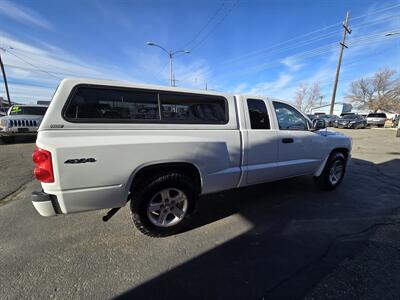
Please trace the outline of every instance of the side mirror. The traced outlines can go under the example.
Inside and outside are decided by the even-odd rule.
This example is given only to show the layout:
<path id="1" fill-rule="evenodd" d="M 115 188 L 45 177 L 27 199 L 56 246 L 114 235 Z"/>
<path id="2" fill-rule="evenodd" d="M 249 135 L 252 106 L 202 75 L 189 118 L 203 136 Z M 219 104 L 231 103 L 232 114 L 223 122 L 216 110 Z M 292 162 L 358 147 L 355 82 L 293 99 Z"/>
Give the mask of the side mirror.
<path id="1" fill-rule="evenodd" d="M 326 128 L 326 124 L 325 120 L 321 119 L 315 119 L 313 122 L 313 128 L 316 130 L 318 130 Z"/>

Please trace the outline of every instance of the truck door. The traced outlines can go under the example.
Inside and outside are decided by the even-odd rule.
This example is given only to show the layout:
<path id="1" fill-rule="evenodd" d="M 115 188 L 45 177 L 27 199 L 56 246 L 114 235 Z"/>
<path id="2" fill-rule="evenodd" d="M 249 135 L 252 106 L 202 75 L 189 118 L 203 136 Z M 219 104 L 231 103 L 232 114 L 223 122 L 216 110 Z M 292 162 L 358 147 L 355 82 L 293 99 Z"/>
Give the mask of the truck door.
<path id="1" fill-rule="evenodd" d="M 243 169 L 247 171 L 246 184 L 253 184 L 261 182 L 273 181 L 277 178 L 276 173 L 278 154 L 278 137 L 276 129 L 271 128 L 270 118 L 271 114 L 270 108 L 264 100 L 260 99 L 253 99 L 247 98 L 243 104 L 246 122 L 246 129 L 244 133 L 247 135 L 247 164 Z"/>
<path id="2" fill-rule="evenodd" d="M 316 139 L 323 137 L 309 130 L 310 125 L 306 118 L 298 111 L 293 107 L 285 103 L 277 101 L 272 102 L 275 111 L 275 115 L 279 129 L 277 133 L 279 138 L 278 149 L 278 176 L 281 178 L 296 176 L 306 174 L 312 174 L 317 169 L 321 162 L 322 155 L 313 145 L 317 146 Z"/>

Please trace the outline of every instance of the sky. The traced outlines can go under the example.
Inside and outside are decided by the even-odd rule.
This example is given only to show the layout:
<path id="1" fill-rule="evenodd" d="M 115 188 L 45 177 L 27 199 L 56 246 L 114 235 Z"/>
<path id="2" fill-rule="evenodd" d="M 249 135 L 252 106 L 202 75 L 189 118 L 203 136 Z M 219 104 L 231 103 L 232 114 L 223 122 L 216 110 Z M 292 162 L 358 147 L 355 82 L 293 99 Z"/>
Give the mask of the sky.
<path id="1" fill-rule="evenodd" d="M 228 0 L 207 1 L 181 0 L 138 0 L 134 1 L 110 0 L 29 0 L 0 0 L 0 46 L 5 50 L 0 50 L 9 83 L 10 95 L 13 102 L 34 103 L 38 100 L 50 100 L 60 81 L 66 77 L 82 77 L 164 85 L 169 85 L 168 55 L 159 48 L 148 46 L 145 42 L 152 41 L 171 51 L 188 50 L 190 54 L 179 53 L 173 58 L 176 86 L 199 89 L 207 88 L 223 92 L 263 95 L 293 101 L 296 89 L 301 84 L 317 83 L 322 87 L 323 103 L 328 103 L 331 98 L 343 29 L 341 24 L 345 18 L 346 12 L 350 12 L 349 26 L 353 30 L 346 43 L 336 101 L 344 101 L 351 82 L 362 77 L 370 76 L 379 69 L 389 67 L 400 73 L 400 35 L 384 36 L 389 32 L 400 32 L 400 1 L 338 0 Z M 5 97 L 5 89 L 0 76 L 0 96 Z"/>

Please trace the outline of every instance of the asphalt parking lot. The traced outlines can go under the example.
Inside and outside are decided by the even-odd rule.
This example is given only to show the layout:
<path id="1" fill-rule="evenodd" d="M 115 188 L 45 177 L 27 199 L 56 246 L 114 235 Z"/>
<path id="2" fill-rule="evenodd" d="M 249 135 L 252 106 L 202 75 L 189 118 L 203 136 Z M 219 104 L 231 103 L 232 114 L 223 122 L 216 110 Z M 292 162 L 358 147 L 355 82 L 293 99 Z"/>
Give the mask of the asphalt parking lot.
<path id="1" fill-rule="evenodd" d="M 28 140 L 11 145 L 0 144 L 1 171 L 0 176 L 0 298 L 9 299 L 77 298 L 188 299 L 291 299 L 328 297 L 329 290 L 320 284 L 333 285 L 337 284 L 334 274 L 348 261 L 356 260 L 369 244 L 370 238 L 377 235 L 377 226 L 398 214 L 397 210 L 400 206 L 400 140 L 392 129 L 364 129 L 360 130 L 338 130 L 353 137 L 353 159 L 342 185 L 334 192 L 322 192 L 314 186 L 312 178 L 302 177 L 208 196 L 201 199 L 195 221 L 192 229 L 176 236 L 159 239 L 150 238 L 139 233 L 132 224 L 128 207 L 123 208 L 106 224 L 100 219 L 106 212 L 101 211 L 47 218 L 38 215 L 30 202 L 30 192 L 40 185 L 32 180 L 30 155 L 35 144 Z M 400 295 L 400 284 L 392 286 L 393 296 Z M 375 266 L 370 271 L 373 279 L 378 273 Z M 350 274 L 339 273 L 342 279 Z M 399 234 L 392 236 L 399 241 Z"/>

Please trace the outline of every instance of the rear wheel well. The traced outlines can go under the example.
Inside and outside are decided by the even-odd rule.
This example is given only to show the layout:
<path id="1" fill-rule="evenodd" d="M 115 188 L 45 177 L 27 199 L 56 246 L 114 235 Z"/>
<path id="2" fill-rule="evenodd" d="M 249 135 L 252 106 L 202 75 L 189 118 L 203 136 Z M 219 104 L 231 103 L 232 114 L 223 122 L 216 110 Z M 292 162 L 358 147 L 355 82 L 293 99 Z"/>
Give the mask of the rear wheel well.
<path id="1" fill-rule="evenodd" d="M 136 186 L 142 184 L 146 181 L 155 176 L 155 174 L 176 173 L 185 175 L 191 179 L 196 187 L 196 192 L 201 194 L 201 176 L 199 171 L 197 167 L 190 163 L 177 162 L 175 163 L 164 163 L 156 164 L 144 167 L 139 170 L 134 176 L 132 183 L 132 190 Z"/>

